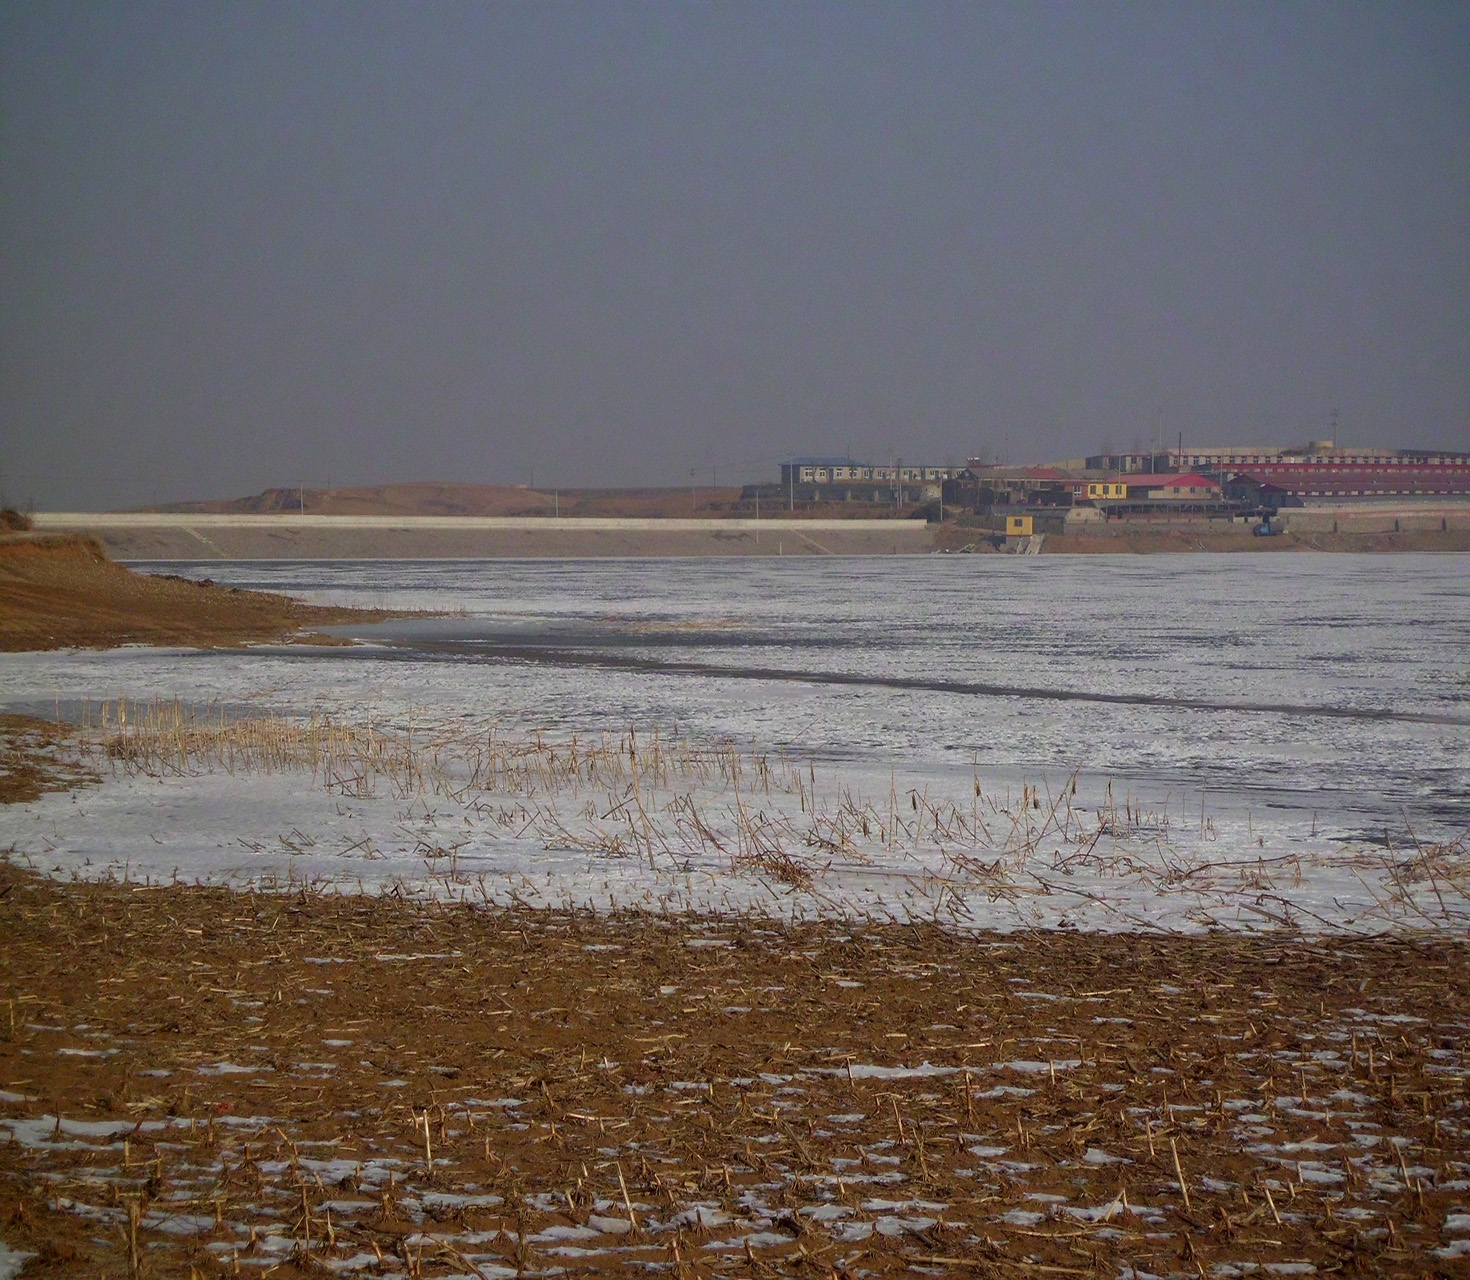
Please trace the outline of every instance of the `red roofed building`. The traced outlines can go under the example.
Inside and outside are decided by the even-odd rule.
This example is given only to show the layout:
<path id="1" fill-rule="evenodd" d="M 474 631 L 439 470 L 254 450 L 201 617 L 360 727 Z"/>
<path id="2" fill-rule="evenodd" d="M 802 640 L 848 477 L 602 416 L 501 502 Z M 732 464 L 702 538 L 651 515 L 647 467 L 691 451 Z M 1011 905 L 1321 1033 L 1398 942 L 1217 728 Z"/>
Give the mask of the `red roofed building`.
<path id="1" fill-rule="evenodd" d="M 1221 486 L 1219 482 L 1197 473 L 1164 474 L 1127 477 L 1129 498 L 1146 498 L 1154 500 L 1207 501 L 1218 500 L 1221 496 Z"/>
<path id="2" fill-rule="evenodd" d="M 1470 495 L 1470 460 L 1463 457 L 1427 459 L 1408 457 L 1356 459 L 1286 459 L 1254 464 L 1249 469 L 1251 475 L 1277 485 L 1296 496 L 1327 498 Z"/>

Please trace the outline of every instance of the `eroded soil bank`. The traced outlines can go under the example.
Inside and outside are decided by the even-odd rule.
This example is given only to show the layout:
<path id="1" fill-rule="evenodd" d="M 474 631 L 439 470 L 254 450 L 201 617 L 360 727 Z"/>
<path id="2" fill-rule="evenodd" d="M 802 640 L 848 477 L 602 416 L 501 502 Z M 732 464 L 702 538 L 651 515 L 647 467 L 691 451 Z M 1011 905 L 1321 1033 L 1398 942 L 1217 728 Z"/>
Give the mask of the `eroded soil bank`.
<path id="1" fill-rule="evenodd" d="M 110 561 L 95 538 L 81 536 L 21 537 L 0 538 L 0 651 L 42 650 L 69 647 L 108 648 L 130 643 L 207 647 L 284 639 L 323 625 L 379 619 L 390 615 L 371 611 L 307 605 L 288 597 L 169 577 L 138 574 Z M 320 644 L 322 636 L 302 636 Z"/>
<path id="2" fill-rule="evenodd" d="M 43 1275 L 339 1274 L 433 1276 L 663 1273 L 688 1275 L 1120 1275 L 1304 1274 L 1311 1269 L 1405 1276 L 1458 1274 L 1470 1252 L 1470 1156 L 1465 1093 L 1470 950 L 1462 940 L 1032 934 L 956 938 L 936 929 L 508 911 L 360 896 L 248 895 L 203 888 L 60 884 L 0 867 L 0 1132 L 0 1235 Z"/>
<path id="3" fill-rule="evenodd" d="M 1117 555 L 1121 554 L 1318 552 L 1366 553 L 1459 552 L 1470 550 L 1470 528 L 1428 529 L 1407 529 L 1403 531 L 1351 531 L 1335 532 L 1289 529 L 1269 537 L 1255 537 L 1245 525 L 1233 529 L 1131 526 L 1119 522 L 1099 530 L 1047 535 L 1039 554 Z M 934 543 L 938 550 L 955 551 L 968 546 L 980 553 L 995 550 L 984 531 L 958 524 L 946 524 L 935 528 Z"/>

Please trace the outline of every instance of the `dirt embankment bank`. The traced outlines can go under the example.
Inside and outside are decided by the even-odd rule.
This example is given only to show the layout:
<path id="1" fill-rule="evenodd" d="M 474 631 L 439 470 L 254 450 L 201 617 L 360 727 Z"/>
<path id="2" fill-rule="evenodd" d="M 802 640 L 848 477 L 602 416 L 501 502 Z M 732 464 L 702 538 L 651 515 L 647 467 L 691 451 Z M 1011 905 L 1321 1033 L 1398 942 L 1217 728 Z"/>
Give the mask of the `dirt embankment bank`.
<path id="1" fill-rule="evenodd" d="M 1035 934 L 959 938 L 932 928 L 505 911 L 386 898 L 54 883 L 0 866 L 0 950 L 8 1014 L 0 1013 L 0 1236 L 37 1256 L 35 1275 L 180 1276 L 269 1267 L 274 1275 L 508 1275 L 560 1266 L 588 1276 L 656 1268 L 677 1275 L 1111 1275 L 1123 1273 L 1449 1275 L 1457 1265 L 1470 1144 L 1464 1124 L 1470 972 L 1464 941 Z"/>
<path id="2" fill-rule="evenodd" d="M 564 558 L 872 555 L 925 552 L 933 548 L 928 526 L 919 521 L 791 521 L 642 519 L 617 517 L 579 520 L 521 519 L 257 516 L 163 516 L 37 515 L 38 528 L 66 528 L 97 537 L 111 557 L 121 560 L 304 559 Z"/>
<path id="3" fill-rule="evenodd" d="M 275 488 L 244 497 L 159 504 L 141 510 L 163 513 L 245 514 L 250 513 L 306 513 L 345 516 L 461 516 L 672 517 L 725 515 L 740 502 L 741 488 L 695 486 L 593 489 L 534 489 L 525 485 L 509 486 L 459 482 L 417 481 L 328 489 L 308 487 Z"/>
<path id="4" fill-rule="evenodd" d="M 1114 527 L 1102 532 L 1083 534 L 1046 534 L 1040 553 L 1046 555 L 1152 554 L 1197 552 L 1228 553 L 1318 552 L 1398 553 L 1405 552 L 1470 552 L 1470 529 L 1345 532 L 1313 532 L 1290 530 L 1272 536 L 1258 537 L 1245 530 L 1227 532 L 1184 528 L 1157 529 Z M 981 553 L 994 553 L 999 550 L 984 539 L 995 537 L 986 531 L 949 524 L 934 532 L 936 549 L 958 551 L 968 546 Z"/>
<path id="5" fill-rule="evenodd" d="M 663 558 L 746 556 L 828 556 L 915 554 L 969 548 L 985 555 L 1004 551 L 992 545 L 990 531 L 952 524 L 938 526 L 906 521 L 838 527 L 810 520 L 786 523 L 745 521 L 713 522 L 707 528 L 649 527 L 575 528 L 549 520 L 514 529 L 436 527 L 346 528 L 303 527 L 282 519 L 279 524 L 234 527 L 145 525 L 97 529 L 93 535 L 112 558 L 120 560 L 422 559 Z M 1270 538 L 1209 530 L 1142 528 L 1091 534 L 1047 535 L 1041 554 L 1143 554 L 1177 552 L 1382 552 L 1470 550 L 1470 529 L 1330 533 L 1288 531 Z"/>
<path id="6" fill-rule="evenodd" d="M 1091 554 L 1193 552 L 1375 552 L 1470 551 L 1470 529 L 1452 530 L 1408 530 L 1401 532 L 1303 532 L 1288 530 L 1276 535 L 1259 537 L 1244 533 L 1214 533 L 1207 531 L 1130 531 L 1116 536 L 1048 535 L 1042 554 Z"/>
<path id="7" fill-rule="evenodd" d="M 338 622 L 357 622 L 388 616 L 369 611 L 307 605 L 287 597 L 168 577 L 140 575 L 110 561 L 98 541 L 86 536 L 56 536 L 0 538 L 0 652 L 73 647 L 111 647 L 132 643 L 208 647 L 277 640 Z"/>

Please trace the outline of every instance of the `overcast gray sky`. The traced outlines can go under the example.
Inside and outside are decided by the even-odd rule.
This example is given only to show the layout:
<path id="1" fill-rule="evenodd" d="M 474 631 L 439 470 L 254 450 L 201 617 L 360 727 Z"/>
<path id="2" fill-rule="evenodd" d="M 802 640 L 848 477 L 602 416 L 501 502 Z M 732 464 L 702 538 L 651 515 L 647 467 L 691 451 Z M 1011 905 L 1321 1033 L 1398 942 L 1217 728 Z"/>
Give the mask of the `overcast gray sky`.
<path id="1" fill-rule="evenodd" d="M 1015 461 L 1081 455 L 1107 442 L 1284 443 L 1325 434 L 1332 412 L 1347 443 L 1470 448 L 1470 6 L 1456 3 L 734 4 L 15 3 L 0 6 L 0 485 L 6 500 L 59 509 L 250 493 L 269 485 L 448 479 L 563 486 L 703 482 L 768 477 L 791 452 L 947 461 L 987 449 Z"/>

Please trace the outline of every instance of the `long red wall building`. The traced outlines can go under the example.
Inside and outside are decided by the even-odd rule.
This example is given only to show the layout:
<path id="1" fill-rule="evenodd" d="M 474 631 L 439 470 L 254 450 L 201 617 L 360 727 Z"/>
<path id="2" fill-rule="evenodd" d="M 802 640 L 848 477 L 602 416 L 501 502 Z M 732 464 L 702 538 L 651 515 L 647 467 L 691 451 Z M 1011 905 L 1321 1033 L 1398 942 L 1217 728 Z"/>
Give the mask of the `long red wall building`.
<path id="1" fill-rule="evenodd" d="M 1409 459 L 1391 461 L 1380 459 L 1357 463 L 1345 460 L 1288 460 L 1253 463 L 1240 468 L 1238 473 L 1251 475 L 1275 484 L 1300 497 L 1313 497 L 1470 495 L 1470 460 L 1431 462 Z"/>

